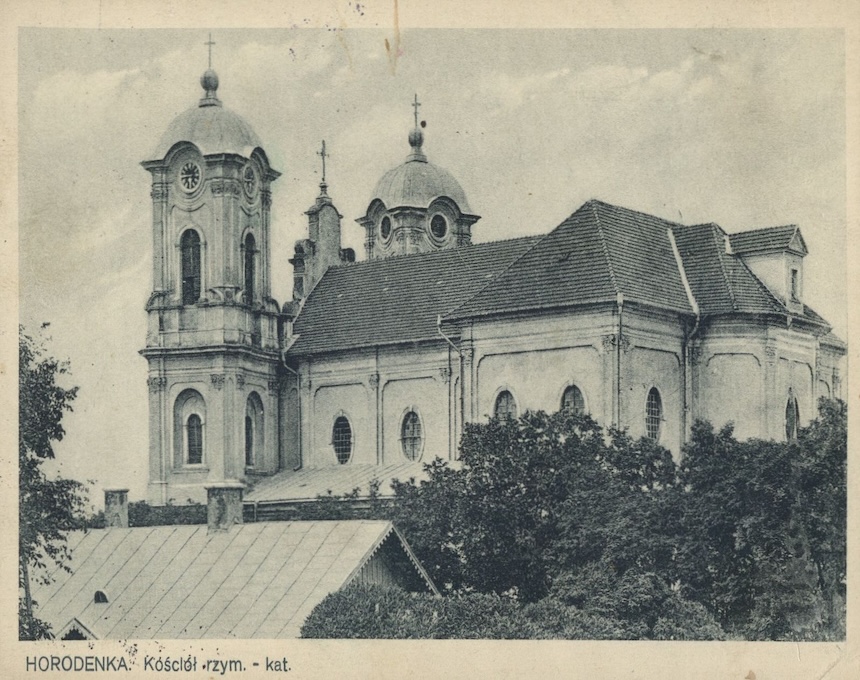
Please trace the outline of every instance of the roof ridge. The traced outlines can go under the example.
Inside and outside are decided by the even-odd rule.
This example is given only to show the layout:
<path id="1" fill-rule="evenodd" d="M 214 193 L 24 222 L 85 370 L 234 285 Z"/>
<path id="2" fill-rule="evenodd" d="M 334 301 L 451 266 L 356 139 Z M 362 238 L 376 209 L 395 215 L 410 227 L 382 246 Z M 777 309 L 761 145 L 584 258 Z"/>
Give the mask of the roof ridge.
<path id="1" fill-rule="evenodd" d="M 799 224 L 789 223 L 782 225 L 777 225 L 762 227 L 756 227 L 735 232 L 730 233 L 729 236 L 733 236 L 758 232 L 782 229 L 786 229 L 790 227 L 795 230 L 799 229 Z"/>
<path id="2" fill-rule="evenodd" d="M 609 273 L 611 283 L 617 295 L 621 294 L 609 254 L 608 246 L 597 209 L 596 204 L 602 202 L 595 200 L 589 201 L 593 214 L 597 228 L 598 234 L 601 244 L 601 248 L 605 256 Z"/>
<path id="3" fill-rule="evenodd" d="M 711 223 L 711 229 L 717 251 L 717 258 L 723 278 L 724 279 L 731 303 L 733 312 L 738 310 L 737 299 L 726 268 L 724 258 L 726 254 L 725 249 L 725 237 L 728 235 L 722 227 L 716 223 Z M 723 233 L 724 239 L 718 239 L 717 230 Z"/>

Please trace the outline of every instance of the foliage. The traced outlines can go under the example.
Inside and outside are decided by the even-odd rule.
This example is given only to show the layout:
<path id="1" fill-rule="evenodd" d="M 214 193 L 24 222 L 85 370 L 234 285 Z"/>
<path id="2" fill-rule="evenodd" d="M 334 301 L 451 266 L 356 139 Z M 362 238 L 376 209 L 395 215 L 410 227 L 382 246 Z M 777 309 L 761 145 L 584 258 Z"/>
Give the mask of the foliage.
<path id="1" fill-rule="evenodd" d="M 71 410 L 71 403 L 77 395 L 77 387 L 68 388 L 61 386 L 62 377 L 68 374 L 67 364 L 47 355 L 43 339 L 31 337 L 19 326 L 19 584 L 23 598 L 18 608 L 25 613 L 19 619 L 19 635 L 24 639 L 37 639 L 48 635 L 48 626 L 34 617 L 30 593 L 30 577 L 45 579 L 52 564 L 65 569 L 70 555 L 65 540 L 66 532 L 83 527 L 83 512 L 87 501 L 85 489 L 79 482 L 60 478 L 49 478 L 43 467 L 45 462 L 55 458 L 53 443 L 62 440 L 65 434 L 61 418 Z"/>
<path id="2" fill-rule="evenodd" d="M 302 638 L 450 639 L 616 639 L 633 637 L 631 629 L 623 621 L 563 604 L 560 600 L 549 596 L 535 603 L 524 604 L 498 594 L 470 593 L 439 597 L 428 594 L 416 594 L 385 586 L 353 584 L 328 596 L 315 608 L 302 627 Z M 687 634 L 690 628 L 683 623 L 696 605 L 691 605 L 685 609 L 666 610 L 666 617 L 660 623 L 664 639 L 684 639 L 672 636 L 677 630 Z M 719 639 L 720 629 L 711 621 L 708 629 L 708 618 L 700 606 L 695 612 L 705 623 L 695 622 L 696 639 Z"/>
<path id="3" fill-rule="evenodd" d="M 163 506 L 153 506 L 144 501 L 130 502 L 128 506 L 129 527 L 138 527 L 176 525 L 194 525 L 207 523 L 207 508 L 205 504 L 189 502 L 183 505 L 177 505 L 170 503 Z M 103 511 L 99 511 L 87 520 L 87 528 L 104 528 L 106 525 Z"/>
<path id="4" fill-rule="evenodd" d="M 844 403 L 821 400 L 819 418 L 801 432 L 797 441 L 782 443 L 754 440 L 737 442 L 729 425 L 716 432 L 708 423 L 696 423 L 681 466 L 678 506 L 682 508 L 682 536 L 676 561 L 685 596 L 703 603 L 729 633 L 749 639 L 844 639 L 847 432 Z"/>

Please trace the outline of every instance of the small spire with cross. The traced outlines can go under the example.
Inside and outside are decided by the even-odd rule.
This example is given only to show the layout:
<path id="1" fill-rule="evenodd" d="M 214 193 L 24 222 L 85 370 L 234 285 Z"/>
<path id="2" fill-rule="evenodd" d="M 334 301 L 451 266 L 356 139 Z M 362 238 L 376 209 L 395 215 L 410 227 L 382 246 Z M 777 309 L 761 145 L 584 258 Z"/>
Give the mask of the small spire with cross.
<path id="1" fill-rule="evenodd" d="M 412 105 L 414 109 L 414 127 L 417 129 L 419 125 L 418 118 L 418 110 L 421 105 L 422 104 L 418 101 L 417 92 L 414 97 L 414 101 Z"/>
<path id="2" fill-rule="evenodd" d="M 322 168 L 322 180 L 320 184 L 321 195 L 325 196 L 327 188 L 326 177 L 326 158 L 330 157 L 326 150 L 326 141 L 322 139 L 321 150 L 316 153 L 321 158 Z"/>
<path id="3" fill-rule="evenodd" d="M 212 67 L 212 46 L 216 44 L 212 39 L 211 31 L 209 34 L 209 40 L 205 44 L 208 48 L 208 68 L 211 69 Z"/>

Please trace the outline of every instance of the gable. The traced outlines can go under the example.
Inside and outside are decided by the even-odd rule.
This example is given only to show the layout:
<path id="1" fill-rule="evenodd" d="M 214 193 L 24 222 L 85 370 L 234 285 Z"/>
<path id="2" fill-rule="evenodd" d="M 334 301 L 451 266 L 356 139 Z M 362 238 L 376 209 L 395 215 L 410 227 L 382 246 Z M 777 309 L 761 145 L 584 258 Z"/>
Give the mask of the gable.
<path id="1" fill-rule="evenodd" d="M 799 228 L 795 225 L 785 225 L 783 226 L 769 227 L 750 230 L 734 233 L 729 236 L 732 250 L 735 255 L 745 256 L 779 252 L 788 250 L 804 256 L 808 253 L 807 249 Z"/>

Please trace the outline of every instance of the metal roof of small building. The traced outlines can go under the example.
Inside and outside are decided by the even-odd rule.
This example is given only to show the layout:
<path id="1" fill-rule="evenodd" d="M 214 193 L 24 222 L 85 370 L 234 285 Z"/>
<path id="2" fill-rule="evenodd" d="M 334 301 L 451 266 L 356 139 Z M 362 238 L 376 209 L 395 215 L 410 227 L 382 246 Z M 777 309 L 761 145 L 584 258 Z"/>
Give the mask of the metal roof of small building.
<path id="1" fill-rule="evenodd" d="M 379 496 L 393 496 L 391 482 L 396 479 L 406 481 L 412 478 L 419 482 L 429 478 L 422 462 L 404 462 L 385 465 L 361 464 L 350 463 L 327 467 L 303 468 L 297 471 L 285 471 L 259 481 L 244 497 L 245 503 L 263 502 L 316 500 L 319 496 L 333 495 L 342 496 L 358 489 L 362 497 L 366 497 L 374 480 L 379 482 Z"/>
<path id="2" fill-rule="evenodd" d="M 346 521 L 274 522 L 237 525 L 227 531 L 210 533 L 206 526 L 165 526 L 124 529 L 114 528 L 72 533 L 68 542 L 72 549 L 71 574 L 57 569 L 49 586 L 35 585 L 33 592 L 38 616 L 59 632 L 76 622 L 100 639 L 257 638 L 297 638 L 305 618 L 324 597 L 348 584 L 387 540 L 398 541 L 422 582 L 434 593 L 434 586 L 389 521 Z M 108 603 L 95 603 L 95 590 L 106 593 Z"/>

